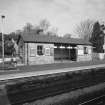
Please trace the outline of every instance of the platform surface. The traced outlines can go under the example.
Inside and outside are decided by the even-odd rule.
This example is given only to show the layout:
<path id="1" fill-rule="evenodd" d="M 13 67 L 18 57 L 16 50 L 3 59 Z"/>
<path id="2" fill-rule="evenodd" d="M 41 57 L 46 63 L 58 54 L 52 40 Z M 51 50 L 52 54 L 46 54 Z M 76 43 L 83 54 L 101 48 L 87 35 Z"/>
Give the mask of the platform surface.
<path id="1" fill-rule="evenodd" d="M 17 78 L 21 78 L 35 76 L 50 74 L 59 73 L 72 71 L 81 70 L 94 68 L 105 67 L 105 60 L 98 60 L 96 61 L 79 62 L 65 63 L 46 64 L 44 65 L 34 65 L 28 66 L 30 65 L 24 66 L 19 66 L 18 65 L 17 70 L 10 70 L 8 71 L 9 70 L 4 71 L 6 70 L 1 70 L 0 73 L 0 80 L 5 80 Z"/>

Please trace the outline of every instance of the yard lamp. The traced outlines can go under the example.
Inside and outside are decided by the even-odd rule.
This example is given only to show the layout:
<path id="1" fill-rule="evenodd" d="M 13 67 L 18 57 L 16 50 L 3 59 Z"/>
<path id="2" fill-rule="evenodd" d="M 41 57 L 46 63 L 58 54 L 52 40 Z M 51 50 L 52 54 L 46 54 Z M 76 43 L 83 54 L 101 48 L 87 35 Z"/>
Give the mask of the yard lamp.
<path id="1" fill-rule="evenodd" d="M 3 25 L 3 21 L 5 18 L 5 16 L 3 15 L 1 15 L 2 27 L 1 34 L 2 32 L 2 55 L 3 65 L 4 67 L 4 38 Z"/>

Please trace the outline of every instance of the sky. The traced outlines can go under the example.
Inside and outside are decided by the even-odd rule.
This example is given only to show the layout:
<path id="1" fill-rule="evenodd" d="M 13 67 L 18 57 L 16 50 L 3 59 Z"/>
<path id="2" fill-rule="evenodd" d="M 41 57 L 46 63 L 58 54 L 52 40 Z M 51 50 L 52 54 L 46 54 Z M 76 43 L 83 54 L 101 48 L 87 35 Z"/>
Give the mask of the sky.
<path id="1" fill-rule="evenodd" d="M 89 19 L 97 21 L 97 20 L 101 21 L 105 21 L 105 0 L 0 0 L 0 15 L 5 15 L 5 19 L 3 19 L 3 24 L 1 18 L 0 20 L 0 31 L 2 31 L 5 33 L 9 33 L 23 28 L 23 26 L 27 23 L 31 23 L 32 25 L 36 25 L 43 19 L 47 19 L 50 23 L 52 27 L 57 27 L 58 29 L 58 34 L 62 36 L 63 35 L 67 33 L 69 33 L 75 36 L 76 36 L 75 31 L 76 26 L 82 21 Z"/>

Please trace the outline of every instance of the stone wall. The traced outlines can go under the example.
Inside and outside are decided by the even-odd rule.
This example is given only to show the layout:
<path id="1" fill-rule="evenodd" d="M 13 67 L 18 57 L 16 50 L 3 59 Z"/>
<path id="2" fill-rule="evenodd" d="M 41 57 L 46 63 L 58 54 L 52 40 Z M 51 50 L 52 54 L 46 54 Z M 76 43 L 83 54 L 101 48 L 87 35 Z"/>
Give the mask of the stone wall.
<path id="1" fill-rule="evenodd" d="M 92 60 L 92 56 L 90 55 L 84 55 L 82 56 L 81 54 L 79 57 L 78 55 L 77 61 L 88 61 Z"/>
<path id="2" fill-rule="evenodd" d="M 45 64 L 54 63 L 54 44 L 42 43 L 25 43 L 24 58 L 25 56 L 24 64 L 34 65 L 35 64 Z M 92 47 L 87 45 L 77 45 L 77 50 L 76 48 L 77 52 L 77 61 L 88 61 L 92 60 Z M 38 55 L 37 52 L 37 46 L 39 45 L 43 46 L 44 53 L 42 54 L 44 55 Z M 84 47 L 87 48 L 87 53 L 84 51 Z"/>
<path id="3" fill-rule="evenodd" d="M 29 65 L 40 64 L 45 64 L 54 63 L 54 49 L 53 51 L 54 45 L 53 44 L 41 43 L 26 43 L 25 46 L 25 64 L 31 64 Z M 43 47 L 44 52 L 43 55 L 38 55 L 37 52 L 37 47 L 38 45 L 42 45 Z"/>
<path id="4" fill-rule="evenodd" d="M 78 45 L 77 48 L 78 49 L 77 52 L 77 61 L 88 61 L 92 60 L 92 47 L 87 45 Z M 88 48 L 87 49 L 87 53 L 85 55 L 84 51 L 84 47 Z"/>

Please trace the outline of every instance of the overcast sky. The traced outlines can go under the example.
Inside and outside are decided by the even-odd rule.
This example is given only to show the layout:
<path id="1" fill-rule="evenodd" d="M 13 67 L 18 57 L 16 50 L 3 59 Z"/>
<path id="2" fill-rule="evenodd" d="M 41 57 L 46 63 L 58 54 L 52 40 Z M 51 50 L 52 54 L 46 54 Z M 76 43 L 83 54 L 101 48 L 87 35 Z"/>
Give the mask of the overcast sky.
<path id="1" fill-rule="evenodd" d="M 50 21 L 50 22 L 53 27 L 57 27 L 59 30 L 59 34 L 64 35 L 62 34 L 69 33 L 74 34 L 74 32 L 76 25 L 80 23 L 82 21 L 88 19 L 96 20 L 100 20 L 105 21 L 105 0 L 0 0 L 0 15 L 4 14 L 6 17 L 4 23 L 5 21 L 5 25 L 4 32 L 10 32 L 14 31 L 18 29 L 22 29 L 23 26 L 28 22 L 32 23 L 33 25 L 38 24 L 38 23 L 41 19 L 45 18 Z M 0 22 L 1 24 L 1 19 Z M 0 29 L 1 31 L 1 27 Z"/>

